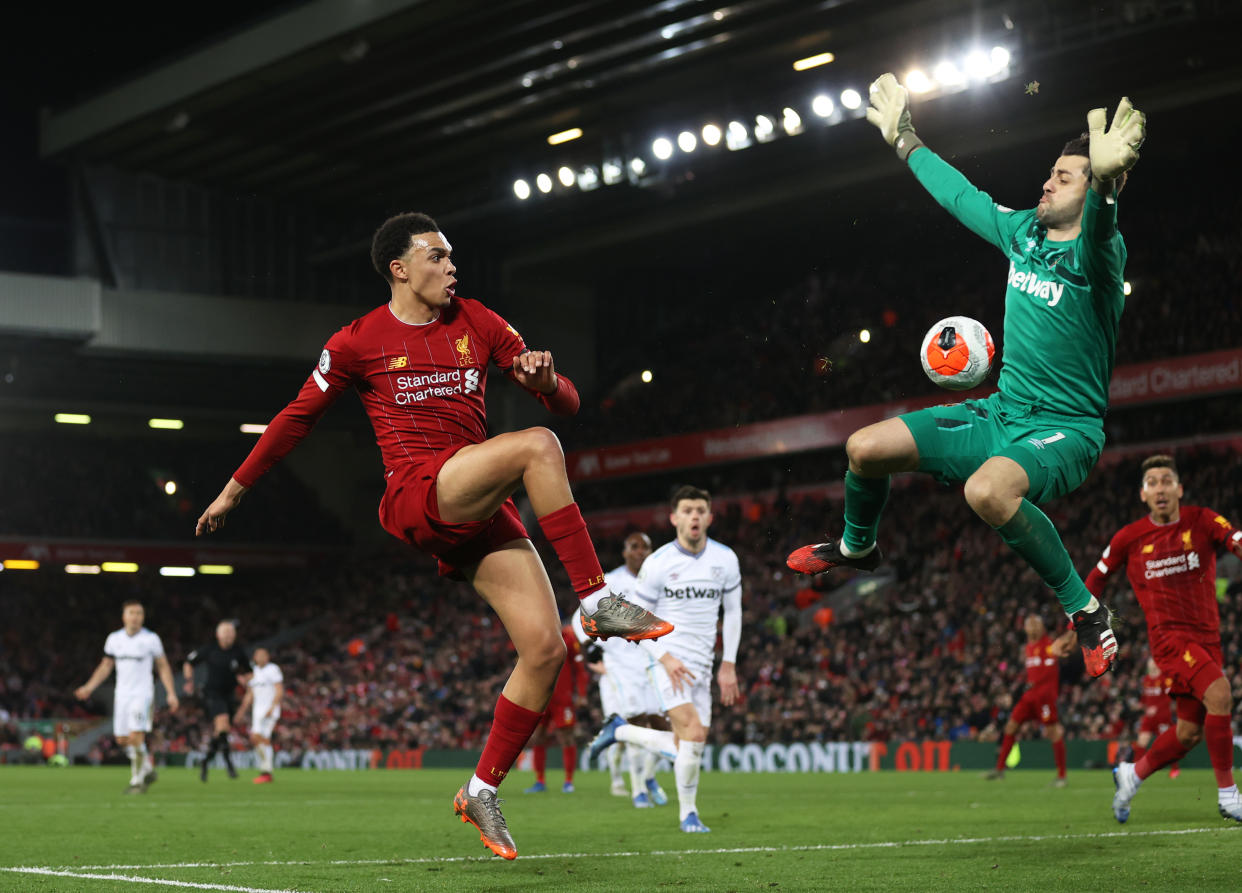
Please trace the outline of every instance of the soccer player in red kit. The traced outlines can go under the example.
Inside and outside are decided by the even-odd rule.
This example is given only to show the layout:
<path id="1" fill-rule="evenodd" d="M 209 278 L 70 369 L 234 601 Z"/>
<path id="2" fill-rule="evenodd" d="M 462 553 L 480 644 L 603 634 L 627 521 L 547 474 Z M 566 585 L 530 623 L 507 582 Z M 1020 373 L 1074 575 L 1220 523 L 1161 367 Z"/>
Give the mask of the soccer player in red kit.
<path id="1" fill-rule="evenodd" d="M 574 792 L 573 777 L 578 754 L 574 736 L 577 703 L 585 699 L 587 691 L 588 675 L 578 641 L 571 626 L 567 625 L 561 629 L 567 652 L 567 658 L 558 676 L 553 694 L 544 713 L 541 723 L 531 738 L 532 755 L 537 782 L 524 793 L 538 793 L 546 791 L 546 742 L 553 730 L 561 745 L 565 779 L 561 790 L 565 793 Z"/>
<path id="2" fill-rule="evenodd" d="M 990 779 L 1003 779 L 1007 759 L 1021 727 L 1029 721 L 1039 721 L 1052 744 L 1057 770 L 1057 776 L 1052 785 L 1059 787 L 1066 785 L 1066 753 L 1063 727 L 1059 722 L 1057 707 L 1060 675 L 1059 661 L 1070 653 L 1077 641 L 1074 633 L 1070 631 L 1053 640 L 1049 634 L 1042 619 L 1036 615 L 1030 615 L 1025 620 L 1024 627 L 1027 638 L 1024 653 L 1028 684 L 1027 689 L 1013 709 L 1003 731 L 1003 737 L 995 768 L 986 777 Z"/>
<path id="3" fill-rule="evenodd" d="M 1177 703 L 1177 724 L 1160 735 L 1138 762 L 1121 762 L 1114 770 L 1116 792 L 1113 802 L 1114 816 L 1123 824 L 1129 818 L 1131 802 L 1142 781 L 1164 766 L 1176 762 L 1201 740 L 1205 740 L 1217 781 L 1219 811 L 1224 818 L 1242 822 L 1242 802 L 1232 774 L 1232 694 L 1228 677 L 1224 675 L 1215 579 L 1217 549 L 1227 547 L 1242 558 L 1242 535 L 1226 518 L 1207 508 L 1181 504 L 1183 490 L 1172 456 L 1154 455 L 1143 461 L 1140 497 L 1151 513 L 1117 532 L 1084 583 L 1097 599 L 1115 570 L 1123 568 L 1146 616 L 1152 659 L 1171 680 L 1170 693 Z"/>
<path id="4" fill-rule="evenodd" d="M 1150 657 L 1147 662 L 1147 674 L 1142 681 L 1141 704 L 1144 712 L 1139 724 L 1139 733 L 1133 746 L 1133 761 L 1137 763 L 1146 752 L 1152 740 L 1173 725 L 1170 690 L 1173 680 L 1162 672 Z M 1170 767 L 1169 778 L 1176 778 L 1180 773 L 1179 765 L 1175 761 Z"/>
<path id="5" fill-rule="evenodd" d="M 516 858 L 516 848 L 497 803 L 496 790 L 541 720 L 566 653 L 554 592 L 510 496 L 523 486 L 542 530 L 568 572 L 593 636 L 636 640 L 666 635 L 673 627 L 645 610 L 607 592 L 598 558 L 568 483 L 562 450 L 555 434 L 542 426 L 487 438 L 484 397 L 489 362 L 556 414 L 573 415 L 580 405 L 576 388 L 555 369 L 550 352 L 529 350 L 520 335 L 498 315 L 478 302 L 457 296 L 452 249 L 433 219 L 424 214 L 402 214 L 385 221 L 373 236 L 371 262 L 390 288 L 391 299 L 333 334 L 296 398 L 273 419 L 253 450 L 197 522 L 196 535 L 217 530 L 257 479 L 292 449 L 347 386 L 355 387 L 373 426 L 385 466 L 386 490 L 379 507 L 380 524 L 392 535 L 438 559 L 441 574 L 467 579 L 498 615 L 517 651 L 517 662 L 499 697 L 490 734 L 473 777 L 454 797 L 455 813 L 478 828 L 485 846 L 506 859 Z"/>

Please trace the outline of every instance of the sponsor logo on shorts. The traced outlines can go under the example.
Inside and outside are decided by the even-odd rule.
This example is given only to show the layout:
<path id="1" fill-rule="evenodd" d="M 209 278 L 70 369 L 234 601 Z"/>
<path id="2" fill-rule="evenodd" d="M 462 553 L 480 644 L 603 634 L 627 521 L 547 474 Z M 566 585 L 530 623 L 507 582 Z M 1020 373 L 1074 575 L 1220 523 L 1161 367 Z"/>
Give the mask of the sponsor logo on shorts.
<path id="1" fill-rule="evenodd" d="M 1186 663 L 1188 667 L 1193 667 L 1196 662 L 1195 658 L 1188 649 L 1187 649 L 1182 656 L 1183 661 Z"/>

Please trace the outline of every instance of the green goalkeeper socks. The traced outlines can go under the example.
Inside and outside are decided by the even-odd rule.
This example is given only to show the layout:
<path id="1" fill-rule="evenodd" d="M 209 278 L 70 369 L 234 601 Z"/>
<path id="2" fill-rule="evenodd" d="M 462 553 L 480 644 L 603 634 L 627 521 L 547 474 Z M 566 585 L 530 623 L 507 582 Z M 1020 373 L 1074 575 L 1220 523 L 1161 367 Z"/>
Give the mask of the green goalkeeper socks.
<path id="1" fill-rule="evenodd" d="M 890 491 L 890 476 L 871 478 L 862 477 L 847 469 L 845 477 L 845 523 L 842 541 L 846 550 L 855 554 L 867 551 L 876 541 L 879 520 Z"/>
<path id="2" fill-rule="evenodd" d="M 1073 567 L 1069 554 L 1049 518 L 1030 501 L 1023 499 L 1017 513 L 1007 522 L 996 529 L 1006 543 L 1024 559 L 1056 593 L 1066 613 L 1071 616 L 1088 605 L 1092 597 Z"/>

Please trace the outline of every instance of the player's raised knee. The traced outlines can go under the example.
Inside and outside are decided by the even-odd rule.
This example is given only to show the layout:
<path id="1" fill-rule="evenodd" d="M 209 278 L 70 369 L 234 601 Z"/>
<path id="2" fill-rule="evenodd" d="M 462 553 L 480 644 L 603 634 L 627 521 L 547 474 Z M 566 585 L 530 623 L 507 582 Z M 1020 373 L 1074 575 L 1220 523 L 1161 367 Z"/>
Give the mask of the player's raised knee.
<path id="1" fill-rule="evenodd" d="M 1198 745 L 1201 741 L 1203 736 L 1201 726 L 1195 726 L 1191 728 L 1184 728 L 1180 723 L 1176 730 L 1176 736 L 1181 746 L 1187 749 L 1191 749 Z"/>
<path id="2" fill-rule="evenodd" d="M 529 452 L 532 458 L 563 462 L 565 457 L 559 439 L 555 433 L 546 427 L 536 426 L 523 431 L 524 446 Z"/>
<path id="3" fill-rule="evenodd" d="M 964 496 L 968 504 L 982 517 L 986 520 L 991 516 L 1003 510 L 1005 500 L 1003 491 L 992 478 L 985 475 L 975 474 L 967 479 L 964 485 Z"/>
<path id="4" fill-rule="evenodd" d="M 566 658 L 567 650 L 559 631 L 552 629 L 546 633 L 522 642 L 519 647 L 519 656 L 530 668 L 554 674 L 558 673 Z"/>

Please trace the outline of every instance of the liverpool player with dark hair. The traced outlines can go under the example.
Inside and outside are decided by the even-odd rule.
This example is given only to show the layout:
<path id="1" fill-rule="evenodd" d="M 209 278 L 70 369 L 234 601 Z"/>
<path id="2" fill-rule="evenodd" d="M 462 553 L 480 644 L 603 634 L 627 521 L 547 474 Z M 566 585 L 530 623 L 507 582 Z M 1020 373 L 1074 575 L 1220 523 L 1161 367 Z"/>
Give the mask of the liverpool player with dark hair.
<path id="1" fill-rule="evenodd" d="M 205 712 L 212 722 L 212 729 L 207 750 L 200 768 L 200 778 L 204 783 L 207 779 L 209 762 L 217 752 L 222 753 L 230 778 L 236 778 L 237 774 L 232 762 L 228 739 L 231 720 L 237 708 L 235 692 L 239 684 L 245 685 L 250 676 L 250 661 L 245 651 L 236 642 L 236 626 L 233 621 L 223 620 L 218 623 L 215 633 L 216 642 L 190 652 L 183 666 L 184 688 L 186 694 L 194 694 L 194 665 L 205 664 L 206 674 L 202 690 Z"/>
<path id="2" fill-rule="evenodd" d="M 518 332 L 483 304 L 457 296 L 452 248 L 431 217 L 416 213 L 398 215 L 384 222 L 374 235 L 370 260 L 390 290 L 390 300 L 333 334 L 297 397 L 275 417 L 244 463 L 197 522 L 196 535 L 215 531 L 258 478 L 293 448 L 341 393 L 354 386 L 370 418 L 385 465 L 386 491 L 378 509 L 382 526 L 393 536 L 438 559 L 441 574 L 467 579 L 500 618 L 518 653 L 516 664 L 499 697 L 490 734 L 474 775 L 455 797 L 455 813 L 476 826 L 486 847 L 508 859 L 516 858 L 517 851 L 498 806 L 497 789 L 542 718 L 566 652 L 553 590 L 511 497 L 523 486 L 542 530 L 564 565 L 582 604 L 584 627 L 592 637 L 658 638 L 673 626 L 605 589 L 603 572 L 569 485 L 561 446 L 553 432 L 540 426 L 487 438 L 484 396 L 490 363 L 556 414 L 573 415 L 580 401 L 573 383 L 555 371 L 551 352 L 528 349 Z"/>
<path id="3" fill-rule="evenodd" d="M 1022 726 L 1028 722 L 1037 720 L 1043 725 L 1048 739 L 1052 744 L 1057 774 L 1052 786 L 1061 787 L 1066 786 L 1066 752 L 1063 727 L 1059 722 L 1057 703 L 1059 693 L 1060 671 L 1059 661 L 1070 653 L 1078 641 L 1072 629 L 1054 640 L 1049 635 L 1043 620 L 1037 614 L 1026 617 L 1024 625 L 1027 642 L 1023 649 L 1028 681 L 1028 688 L 1014 707 L 1003 731 L 1003 737 L 995 768 L 987 776 L 990 780 L 1003 778 L 1007 760 Z"/>
<path id="4" fill-rule="evenodd" d="M 1211 509 L 1180 503 L 1184 492 L 1173 457 L 1157 454 L 1143 461 L 1140 497 L 1149 509 L 1149 515 L 1117 531 L 1085 583 L 1098 598 L 1114 571 L 1123 568 L 1146 616 L 1152 660 L 1172 681 L 1169 691 L 1176 701 L 1177 724 L 1163 732 L 1137 762 L 1121 762 L 1114 771 L 1116 793 L 1112 803 L 1116 819 L 1124 823 L 1130 815 L 1130 804 L 1142 781 L 1163 767 L 1179 760 L 1201 740 L 1205 740 L 1218 787 L 1218 808 L 1223 817 L 1242 823 L 1242 801 L 1233 777 L 1232 694 L 1228 677 L 1224 673 L 1215 585 L 1216 551 L 1225 546 L 1242 558 L 1242 531 L 1236 531 L 1228 520 Z"/>

